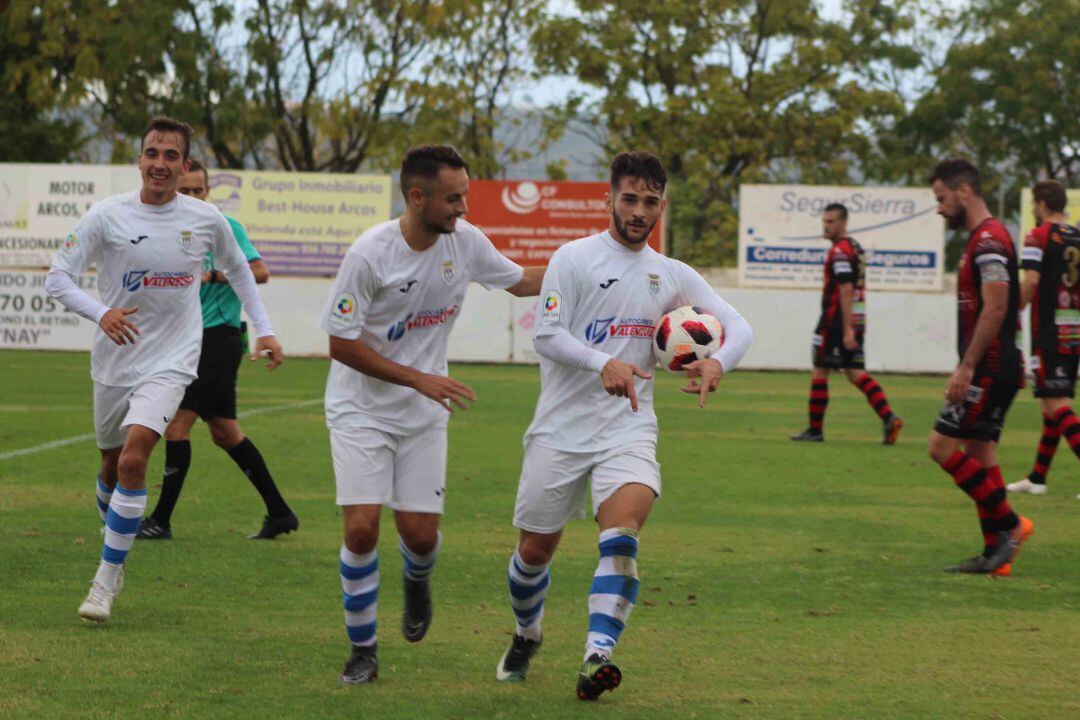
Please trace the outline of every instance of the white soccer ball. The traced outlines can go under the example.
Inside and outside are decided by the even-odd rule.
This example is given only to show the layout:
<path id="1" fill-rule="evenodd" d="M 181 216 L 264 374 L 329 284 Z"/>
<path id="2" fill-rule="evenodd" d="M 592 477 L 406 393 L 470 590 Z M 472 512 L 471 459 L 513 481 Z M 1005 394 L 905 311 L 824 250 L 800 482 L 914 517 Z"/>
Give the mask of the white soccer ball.
<path id="1" fill-rule="evenodd" d="M 664 314 L 657 323 L 653 335 L 653 345 L 654 355 L 659 365 L 672 372 L 678 373 L 689 363 L 709 357 L 720 348 L 724 340 L 724 331 L 718 319 L 696 307 L 684 306 Z"/>

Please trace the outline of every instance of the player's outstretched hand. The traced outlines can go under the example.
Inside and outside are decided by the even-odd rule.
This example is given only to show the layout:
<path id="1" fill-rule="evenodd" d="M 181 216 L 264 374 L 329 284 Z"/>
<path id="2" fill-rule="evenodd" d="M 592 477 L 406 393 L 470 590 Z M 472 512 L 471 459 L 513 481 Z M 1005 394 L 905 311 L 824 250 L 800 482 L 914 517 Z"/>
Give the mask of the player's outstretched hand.
<path id="1" fill-rule="evenodd" d="M 135 337 L 141 333 L 134 323 L 126 317 L 137 312 L 137 306 L 122 308 L 111 308 L 100 318 L 99 325 L 108 337 L 118 345 L 135 344 Z"/>
<path id="2" fill-rule="evenodd" d="M 967 399 L 968 389 L 972 382 L 974 373 L 973 369 L 967 368 L 961 363 L 954 372 L 951 377 L 945 393 L 945 397 L 948 402 L 953 404 L 962 405 Z"/>
<path id="3" fill-rule="evenodd" d="M 284 362 L 284 352 L 274 336 L 268 335 L 257 339 L 255 348 L 251 356 L 251 360 L 257 360 L 261 357 L 266 356 L 269 360 L 266 366 L 268 370 L 273 370 Z"/>
<path id="4" fill-rule="evenodd" d="M 688 379 L 688 384 L 681 389 L 684 393 L 699 394 L 699 407 L 704 407 L 708 393 L 715 391 L 724 373 L 722 365 L 719 361 L 709 358 L 702 360 L 698 360 L 684 366 Z"/>
<path id="5" fill-rule="evenodd" d="M 437 402 L 450 412 L 454 411 L 453 404 L 464 410 L 469 408 L 465 401 L 475 402 L 476 398 L 475 392 L 466 384 L 445 376 L 430 374 L 423 374 L 414 383 L 414 389 L 423 395 Z"/>
<path id="6" fill-rule="evenodd" d="M 601 376 L 604 387 L 607 393 L 616 396 L 629 398 L 633 413 L 638 411 L 638 406 L 634 381 L 635 376 L 649 380 L 653 376 L 635 365 L 613 358 L 604 365 Z"/>

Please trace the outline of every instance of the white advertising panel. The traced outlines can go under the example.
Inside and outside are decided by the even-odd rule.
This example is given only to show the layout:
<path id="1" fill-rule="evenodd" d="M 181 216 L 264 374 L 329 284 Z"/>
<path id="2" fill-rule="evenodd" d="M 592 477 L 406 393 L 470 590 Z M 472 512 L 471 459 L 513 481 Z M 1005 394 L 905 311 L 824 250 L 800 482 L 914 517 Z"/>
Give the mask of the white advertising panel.
<path id="1" fill-rule="evenodd" d="M 821 215 L 827 205 L 837 201 L 848 208 L 848 234 L 859 242 L 866 251 L 868 288 L 888 290 L 940 291 L 942 287 L 945 231 L 943 221 L 936 213 L 936 202 L 929 188 L 868 188 L 864 187 L 743 184 L 740 189 L 739 212 L 739 283 L 747 287 L 800 288 L 821 287 L 824 257 L 830 245 L 822 236 Z"/>
<path id="2" fill-rule="evenodd" d="M 67 309 L 58 301 L 48 295 L 44 288 L 45 271 L 0 271 L 0 349 L 27 349 L 88 350 L 97 327 L 94 323 Z M 86 274 L 80 280 L 82 288 L 96 297 L 96 275 Z"/>

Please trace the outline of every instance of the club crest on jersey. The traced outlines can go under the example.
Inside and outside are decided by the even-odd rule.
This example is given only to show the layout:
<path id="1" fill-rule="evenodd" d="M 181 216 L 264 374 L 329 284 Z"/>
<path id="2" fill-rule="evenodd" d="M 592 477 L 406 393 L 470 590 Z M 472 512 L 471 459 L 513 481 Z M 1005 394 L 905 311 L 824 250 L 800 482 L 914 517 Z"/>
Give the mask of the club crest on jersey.
<path id="1" fill-rule="evenodd" d="M 454 281 L 454 266 L 452 260 L 447 260 L 442 262 L 442 276 L 447 285 L 452 285 Z"/>
<path id="2" fill-rule="evenodd" d="M 183 247 L 187 248 L 191 247 L 193 236 L 192 231 L 185 230 L 181 232 L 180 242 Z"/>
<path id="3" fill-rule="evenodd" d="M 353 325 L 356 317 L 357 300 L 353 294 L 348 292 L 342 292 L 336 299 L 330 313 L 330 321 L 335 324 L 347 327 Z"/>
<path id="4" fill-rule="evenodd" d="M 562 299 L 560 293 L 554 290 L 549 290 L 544 297 L 543 304 L 542 322 L 554 322 L 559 320 L 561 312 Z"/>
<path id="5" fill-rule="evenodd" d="M 650 293 L 657 296 L 660 290 L 661 279 L 660 275 L 649 273 L 648 276 L 648 288 Z"/>

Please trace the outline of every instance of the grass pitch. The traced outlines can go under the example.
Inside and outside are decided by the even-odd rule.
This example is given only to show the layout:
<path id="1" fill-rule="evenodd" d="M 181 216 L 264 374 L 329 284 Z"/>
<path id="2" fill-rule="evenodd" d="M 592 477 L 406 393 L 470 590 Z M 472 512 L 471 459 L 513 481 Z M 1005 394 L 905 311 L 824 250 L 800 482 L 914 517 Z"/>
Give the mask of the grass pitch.
<path id="1" fill-rule="evenodd" d="M 75 616 L 97 563 L 101 544 L 93 491 L 97 460 L 92 427 L 86 354 L 0 352 L 0 718 L 338 717 L 405 718 L 1080 718 L 1078 561 L 1080 466 L 1062 441 L 1046 497 L 1020 496 L 1014 504 L 1036 522 L 1036 531 L 1009 579 L 945 576 L 942 566 L 975 553 L 981 542 L 971 503 L 925 455 L 925 438 L 940 405 L 944 378 L 880 376 L 892 406 L 907 422 L 898 447 L 880 447 L 880 425 L 860 394 L 839 375 L 832 376 L 825 445 L 793 444 L 786 437 L 805 426 L 809 374 L 734 372 L 703 411 L 678 391 L 678 378 L 661 375 L 656 392 L 665 493 L 643 533 L 640 559 L 641 595 L 615 657 L 625 673 L 622 687 L 591 705 L 578 702 L 573 691 L 587 621 L 586 596 L 596 557 L 594 525 L 571 524 L 556 559 L 545 618 L 545 642 L 524 685 L 497 685 L 493 669 L 513 630 L 504 570 L 517 535 L 510 523 L 525 430 L 539 389 L 534 367 L 455 366 L 451 374 L 475 387 L 480 402 L 452 419 L 444 548 L 434 578 L 435 622 L 425 641 L 413 647 L 400 638 L 400 561 L 389 516 L 381 540 L 380 679 L 371 687 L 342 687 L 336 682 L 347 653 L 336 564 L 341 530 L 320 403 L 327 362 L 293 359 L 273 374 L 246 363 L 240 381 L 241 411 L 264 410 L 241 419 L 301 520 L 301 531 L 270 543 L 244 538 L 260 526 L 262 508 L 258 496 L 200 424 L 194 430 L 192 468 L 173 522 L 173 542 L 138 541 L 128 560 L 127 581 L 108 626 L 88 626 Z M 1029 470 L 1040 427 L 1038 408 L 1025 389 L 1010 413 L 1000 456 L 1008 481 Z M 151 508 L 156 499 L 163 452 L 156 451 L 148 478 Z"/>

